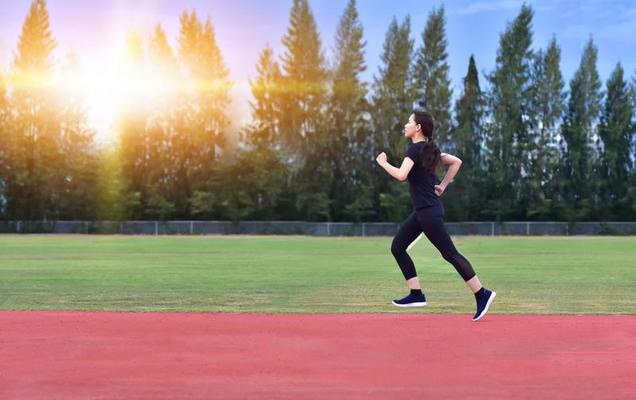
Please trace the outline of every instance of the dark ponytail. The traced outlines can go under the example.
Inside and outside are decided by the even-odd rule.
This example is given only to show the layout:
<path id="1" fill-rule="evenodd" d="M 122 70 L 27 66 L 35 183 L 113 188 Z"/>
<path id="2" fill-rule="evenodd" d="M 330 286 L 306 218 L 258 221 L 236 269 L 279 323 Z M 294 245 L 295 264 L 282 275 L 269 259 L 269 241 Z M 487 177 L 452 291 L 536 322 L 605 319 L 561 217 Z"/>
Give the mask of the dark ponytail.
<path id="1" fill-rule="evenodd" d="M 434 122 L 433 117 L 427 112 L 420 109 L 413 111 L 415 123 L 420 125 L 424 136 L 425 144 L 422 148 L 421 153 L 422 165 L 428 173 L 434 173 L 437 166 L 440 161 L 441 153 L 437 145 L 433 140 Z"/>

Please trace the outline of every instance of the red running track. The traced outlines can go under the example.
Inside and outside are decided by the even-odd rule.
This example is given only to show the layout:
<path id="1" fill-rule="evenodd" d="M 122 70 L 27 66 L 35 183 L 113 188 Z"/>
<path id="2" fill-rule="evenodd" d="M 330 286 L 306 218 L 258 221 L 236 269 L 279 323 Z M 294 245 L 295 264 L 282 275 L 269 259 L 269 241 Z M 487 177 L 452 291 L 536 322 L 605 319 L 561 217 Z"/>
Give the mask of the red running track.
<path id="1" fill-rule="evenodd" d="M 471 321 L 469 315 L 392 314 L 283 314 L 163 313 L 21 312 L 0 311 L 0 399 L 366 399 L 471 399 L 636 399 L 636 316 L 567 316 L 489 315 L 477 323 Z"/>

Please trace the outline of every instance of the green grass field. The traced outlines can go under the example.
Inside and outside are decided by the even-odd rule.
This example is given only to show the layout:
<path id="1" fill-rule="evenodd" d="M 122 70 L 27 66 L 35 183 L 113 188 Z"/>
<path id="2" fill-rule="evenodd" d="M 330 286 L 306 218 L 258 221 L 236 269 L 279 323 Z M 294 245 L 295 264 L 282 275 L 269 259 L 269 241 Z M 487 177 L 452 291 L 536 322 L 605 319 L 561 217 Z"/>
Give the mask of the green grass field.
<path id="1" fill-rule="evenodd" d="M 0 235 L 0 310 L 77 310 L 279 312 L 425 312 L 440 313 L 473 312 L 474 300 L 459 275 L 424 238 L 411 250 L 429 305 L 426 309 L 400 309 L 390 304 L 391 299 L 401 297 L 407 292 L 404 280 L 389 250 L 391 238 L 325 238 L 290 236 L 166 236 Z M 455 237 L 456 246 L 472 263 L 483 283 L 499 292 L 493 313 L 571 313 L 575 314 L 636 313 L 636 237 Z"/>

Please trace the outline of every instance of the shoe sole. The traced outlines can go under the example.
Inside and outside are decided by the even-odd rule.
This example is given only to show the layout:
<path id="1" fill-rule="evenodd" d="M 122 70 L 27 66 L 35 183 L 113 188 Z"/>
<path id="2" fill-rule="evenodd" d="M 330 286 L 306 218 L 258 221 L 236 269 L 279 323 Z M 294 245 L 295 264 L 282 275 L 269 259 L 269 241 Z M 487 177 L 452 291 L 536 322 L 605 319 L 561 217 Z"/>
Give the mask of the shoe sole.
<path id="1" fill-rule="evenodd" d="M 487 312 L 488 311 L 490 306 L 493 302 L 496 296 L 496 292 L 493 291 L 492 294 L 487 302 L 487 303 L 484 309 L 480 315 L 476 318 L 473 318 L 473 321 L 477 321 L 483 317 Z"/>
<path id="2" fill-rule="evenodd" d="M 427 305 L 427 303 L 425 302 L 418 302 L 406 304 L 399 304 L 393 301 L 392 304 L 399 307 L 422 307 Z"/>

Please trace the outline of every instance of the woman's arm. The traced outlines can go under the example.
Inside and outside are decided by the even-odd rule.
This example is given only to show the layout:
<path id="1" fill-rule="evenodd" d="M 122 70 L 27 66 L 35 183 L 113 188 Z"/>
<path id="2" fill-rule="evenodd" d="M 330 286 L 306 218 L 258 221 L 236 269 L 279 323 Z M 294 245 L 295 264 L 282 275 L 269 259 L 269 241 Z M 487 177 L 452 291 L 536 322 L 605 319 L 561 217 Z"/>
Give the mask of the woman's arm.
<path id="1" fill-rule="evenodd" d="M 441 163 L 445 165 L 449 166 L 447 171 L 441 183 L 435 186 L 436 195 L 441 196 L 450 182 L 452 182 L 454 178 L 459 170 L 462 163 L 461 159 L 452 155 L 444 153 L 441 153 L 440 158 Z"/>
<path id="2" fill-rule="evenodd" d="M 383 167 L 391 176 L 400 181 L 404 181 L 407 177 L 414 164 L 413 160 L 409 157 L 405 157 L 400 168 L 393 167 L 387 160 L 386 155 L 383 151 L 376 159 L 379 165 Z"/>

